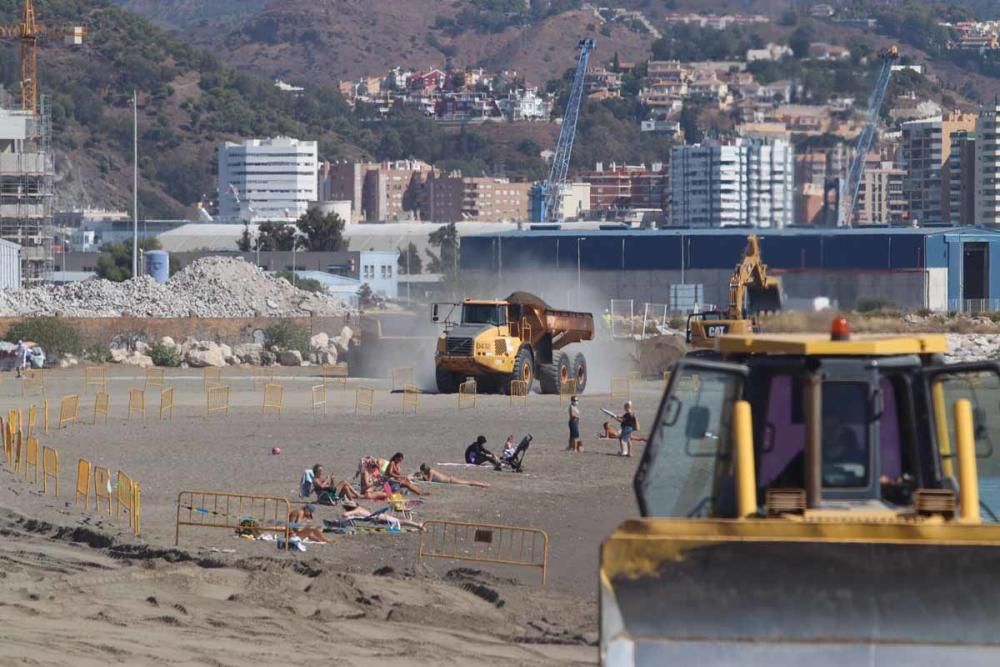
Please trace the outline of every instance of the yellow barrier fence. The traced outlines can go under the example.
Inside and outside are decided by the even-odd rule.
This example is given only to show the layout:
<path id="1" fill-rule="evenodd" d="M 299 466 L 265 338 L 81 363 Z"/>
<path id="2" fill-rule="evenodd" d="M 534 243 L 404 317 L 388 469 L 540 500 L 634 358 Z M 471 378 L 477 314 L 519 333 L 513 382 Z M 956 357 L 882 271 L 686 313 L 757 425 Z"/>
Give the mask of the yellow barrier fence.
<path id="1" fill-rule="evenodd" d="M 199 491 L 182 491 L 178 494 L 175 531 L 175 545 L 179 544 L 181 526 L 224 529 L 255 536 L 265 532 L 276 532 L 283 536 L 286 550 L 290 535 L 288 520 L 291 505 L 286 498 L 217 492 Z"/>
<path id="2" fill-rule="evenodd" d="M 91 477 L 93 467 L 91 461 L 81 458 L 78 463 L 75 498 L 73 504 L 78 504 L 81 497 L 84 499 L 85 511 L 89 511 L 89 504 Z"/>
<path id="3" fill-rule="evenodd" d="M 253 373 L 253 387 L 254 391 L 266 386 L 268 384 L 274 383 L 275 379 L 275 371 L 273 367 L 255 367 Z"/>
<path id="4" fill-rule="evenodd" d="M 565 380 L 560 387 L 560 405 L 563 405 L 564 400 L 568 400 L 577 393 L 577 385 L 576 380 Z"/>
<path id="5" fill-rule="evenodd" d="M 627 401 L 630 397 L 630 381 L 628 377 L 624 376 L 620 376 L 618 377 L 612 377 L 610 383 L 610 396 L 613 398 L 625 398 Z"/>
<path id="6" fill-rule="evenodd" d="M 212 414 L 221 412 L 228 417 L 230 406 L 230 388 L 227 386 L 214 386 L 208 388 L 206 392 L 206 417 L 211 416 Z"/>
<path id="7" fill-rule="evenodd" d="M 391 391 L 403 390 L 407 384 L 412 384 L 414 381 L 414 369 L 411 367 L 399 367 L 391 369 Z"/>
<path id="8" fill-rule="evenodd" d="M 355 412 L 356 416 L 361 408 L 367 408 L 369 414 L 372 414 L 374 406 L 374 389 L 366 386 L 359 386 L 356 390 Z"/>
<path id="9" fill-rule="evenodd" d="M 527 396 L 529 395 L 530 388 L 527 382 L 522 380 L 514 380 L 510 382 L 509 395 L 510 404 L 514 405 L 515 401 L 520 401 L 522 405 L 526 405 Z"/>
<path id="10" fill-rule="evenodd" d="M 36 435 L 37 423 L 37 407 L 33 403 L 29 408 L 27 422 L 27 435 Z"/>
<path id="11" fill-rule="evenodd" d="M 43 430 L 44 434 L 48 435 L 49 431 L 49 404 L 47 399 L 43 399 Z"/>
<path id="12" fill-rule="evenodd" d="M 342 389 L 346 389 L 347 381 L 347 369 L 343 366 L 336 366 L 324 365 L 321 369 L 321 375 L 324 384 L 340 383 Z"/>
<path id="13" fill-rule="evenodd" d="M 412 383 L 403 384 L 402 404 L 403 414 L 407 414 L 409 409 L 412 408 L 413 415 L 417 413 L 420 392 L 419 387 Z"/>
<path id="14" fill-rule="evenodd" d="M 268 410 L 274 411 L 280 416 L 283 411 L 283 385 L 279 384 L 265 384 L 261 410 L 261 414 L 266 414 Z"/>
<path id="15" fill-rule="evenodd" d="M 74 394 L 65 396 L 61 399 L 58 427 L 63 428 L 66 424 L 77 423 L 79 411 L 79 395 Z"/>
<path id="16" fill-rule="evenodd" d="M 94 407 L 94 413 L 93 422 L 96 426 L 98 422 L 98 416 L 103 415 L 105 424 L 107 424 L 110 416 L 110 396 L 107 392 L 99 391 L 95 394 Z"/>
<path id="17" fill-rule="evenodd" d="M 37 392 L 44 396 L 45 392 L 44 375 L 43 371 L 39 370 L 26 370 L 23 375 L 21 385 L 21 393 L 22 397 L 26 396 L 31 392 Z"/>
<path id="18" fill-rule="evenodd" d="M 172 419 L 172 417 L 174 406 L 174 390 L 172 386 L 167 388 L 162 388 L 160 394 L 159 416 L 161 420 L 166 416 Z"/>
<path id="19" fill-rule="evenodd" d="M 47 493 L 47 480 L 53 477 L 55 484 L 55 495 L 59 496 L 59 461 L 58 452 L 54 449 L 47 447 L 42 447 L 42 489 L 43 493 Z"/>
<path id="20" fill-rule="evenodd" d="M 120 470 L 117 473 L 115 496 L 115 516 L 116 520 L 120 519 L 123 509 L 128 515 L 130 528 L 137 534 L 136 525 L 137 527 L 136 502 L 136 493 L 135 484 L 127 474 Z"/>
<path id="21" fill-rule="evenodd" d="M 641 372 L 637 370 L 634 370 L 629 372 L 627 376 L 630 382 L 641 382 L 642 378 Z"/>
<path id="22" fill-rule="evenodd" d="M 546 584 L 549 537 L 544 530 L 512 526 L 433 520 L 425 521 L 421 532 L 418 553 L 418 561 L 428 557 L 537 568 L 542 571 L 542 586 Z"/>
<path id="23" fill-rule="evenodd" d="M 106 391 L 108 383 L 107 374 L 107 368 L 92 366 L 85 368 L 85 391 L 88 391 L 92 387 L 100 391 Z"/>
<path id="24" fill-rule="evenodd" d="M 27 482 L 30 478 L 30 468 L 34 466 L 34 483 L 38 484 L 39 448 L 39 442 L 36 437 L 31 436 L 26 439 L 24 458 L 24 478 Z"/>
<path id="25" fill-rule="evenodd" d="M 145 415 L 145 391 L 137 388 L 131 388 L 129 394 L 128 414 L 127 416 L 129 420 L 131 420 L 133 413 L 138 413 L 144 421 Z"/>
<path id="26" fill-rule="evenodd" d="M 207 390 L 213 387 L 218 387 L 223 385 L 222 378 L 222 369 L 215 367 L 205 367 L 203 370 L 203 387 Z"/>
<path id="27" fill-rule="evenodd" d="M 7 425 L 7 421 L 0 417 L 0 431 L 2 431 L 2 438 L 3 442 L 4 456 L 7 466 L 12 468 L 14 461 L 13 440 L 11 434 Z"/>
<path id="28" fill-rule="evenodd" d="M 141 493 L 140 484 L 136 481 L 133 482 L 132 515 L 132 525 L 133 533 L 137 536 L 141 536 Z"/>
<path id="29" fill-rule="evenodd" d="M 458 392 L 458 405 L 459 409 L 471 407 L 475 409 L 477 398 L 477 383 L 475 379 L 470 378 L 459 385 Z"/>
<path id="30" fill-rule="evenodd" d="M 311 387 L 311 393 L 312 411 L 314 416 L 316 415 L 317 411 L 321 409 L 323 414 L 326 415 L 327 405 L 327 390 L 325 384 L 320 384 Z"/>
<path id="31" fill-rule="evenodd" d="M 165 386 L 165 372 L 163 368 L 152 367 L 145 369 L 145 375 L 144 390 L 148 390 L 152 387 L 157 387 L 161 389 Z"/>
<path id="32" fill-rule="evenodd" d="M 95 505 L 95 509 L 101 509 L 106 502 L 108 516 L 112 514 L 112 498 L 111 477 L 110 470 L 107 468 L 94 466 L 93 471 Z"/>

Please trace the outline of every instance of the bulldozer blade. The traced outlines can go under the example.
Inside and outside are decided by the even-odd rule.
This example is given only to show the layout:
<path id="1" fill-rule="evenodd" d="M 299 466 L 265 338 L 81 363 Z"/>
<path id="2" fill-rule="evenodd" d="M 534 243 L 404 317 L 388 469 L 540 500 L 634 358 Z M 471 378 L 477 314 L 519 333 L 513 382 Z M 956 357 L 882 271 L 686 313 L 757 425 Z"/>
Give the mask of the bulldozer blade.
<path id="1" fill-rule="evenodd" d="M 782 309 L 782 300 L 780 286 L 769 286 L 767 287 L 748 287 L 747 296 L 747 309 L 750 314 L 778 312 Z"/>
<path id="2" fill-rule="evenodd" d="M 1000 664 L 1000 526 L 811 524 L 784 520 L 742 521 L 652 519 L 627 522 L 602 545 L 601 596 L 602 659 L 609 665 L 723 664 L 810 665 L 883 665 Z"/>

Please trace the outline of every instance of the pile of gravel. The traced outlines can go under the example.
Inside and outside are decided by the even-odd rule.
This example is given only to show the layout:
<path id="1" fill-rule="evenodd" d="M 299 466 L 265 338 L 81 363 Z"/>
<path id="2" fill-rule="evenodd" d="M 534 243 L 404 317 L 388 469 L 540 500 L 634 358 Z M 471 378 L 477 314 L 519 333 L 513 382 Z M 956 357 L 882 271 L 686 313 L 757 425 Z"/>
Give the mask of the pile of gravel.
<path id="1" fill-rule="evenodd" d="M 43 315 L 60 315 L 70 317 L 111 317 L 126 316 L 167 318 L 192 316 L 212 318 L 267 317 L 288 317 L 344 314 L 344 306 L 337 300 L 298 289 L 283 279 L 271 277 L 255 266 L 240 259 L 220 257 L 208 257 L 197 260 L 162 285 L 146 275 L 120 283 L 103 280 L 94 280 L 62 286 L 0 291 L 0 317 Z"/>

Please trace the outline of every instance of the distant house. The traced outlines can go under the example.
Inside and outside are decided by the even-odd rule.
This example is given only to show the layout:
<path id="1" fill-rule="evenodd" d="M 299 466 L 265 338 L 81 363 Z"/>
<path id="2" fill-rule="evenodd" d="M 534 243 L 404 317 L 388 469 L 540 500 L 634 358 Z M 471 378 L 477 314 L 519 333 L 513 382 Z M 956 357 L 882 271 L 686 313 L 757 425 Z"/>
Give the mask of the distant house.
<path id="1" fill-rule="evenodd" d="M 812 6 L 809 11 L 810 16 L 814 18 L 829 18 L 835 15 L 835 9 L 829 4 L 821 3 Z"/>
<path id="2" fill-rule="evenodd" d="M 848 48 L 821 42 L 815 42 L 810 45 L 808 57 L 813 60 L 828 61 L 833 61 L 846 60 L 850 58 L 850 52 Z"/>

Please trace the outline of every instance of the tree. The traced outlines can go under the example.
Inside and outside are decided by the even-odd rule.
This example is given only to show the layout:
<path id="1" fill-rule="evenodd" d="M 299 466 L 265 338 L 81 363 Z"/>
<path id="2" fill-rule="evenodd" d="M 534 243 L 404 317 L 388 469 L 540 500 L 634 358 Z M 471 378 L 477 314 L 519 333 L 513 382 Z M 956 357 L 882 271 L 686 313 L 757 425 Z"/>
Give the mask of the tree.
<path id="1" fill-rule="evenodd" d="M 132 277 L 132 253 L 133 245 L 131 239 L 121 244 L 106 243 L 101 246 L 100 250 L 102 254 L 98 259 L 96 270 L 97 277 L 115 282 L 122 282 Z M 142 252 L 162 249 L 159 241 L 153 237 L 139 240 L 139 248 Z M 171 272 L 175 271 L 175 258 L 171 257 Z"/>
<path id="2" fill-rule="evenodd" d="M 399 274 L 420 274 L 422 269 L 422 259 L 413 241 L 409 243 L 406 249 L 399 248 L 398 271 Z"/>
<path id="3" fill-rule="evenodd" d="M 362 307 L 369 306 L 374 304 L 374 295 L 369 283 L 363 283 L 359 288 L 358 293 L 359 305 Z"/>
<path id="4" fill-rule="evenodd" d="M 456 273 L 459 243 L 456 225 L 452 222 L 441 227 L 429 235 L 428 240 L 429 245 L 439 250 L 435 253 L 429 249 L 425 251 L 429 257 L 428 272 L 452 275 Z"/>
<path id="5" fill-rule="evenodd" d="M 317 209 L 311 209 L 299 218 L 296 225 L 303 236 L 298 239 L 299 248 L 310 251 L 339 251 L 345 249 L 346 245 L 343 236 L 345 223 L 336 212 L 324 214 Z"/>
<path id="6" fill-rule="evenodd" d="M 325 289 L 320 281 L 310 278 L 303 278 L 295 275 L 289 270 L 276 272 L 275 277 L 282 278 L 304 291 L 316 293 L 324 293 Z"/>
<path id="7" fill-rule="evenodd" d="M 242 252 L 249 252 L 253 248 L 252 239 L 249 229 L 248 224 L 244 222 L 244 228 L 240 237 L 236 242 L 239 250 Z"/>
<path id="8" fill-rule="evenodd" d="M 264 222 L 259 225 L 257 238 L 255 248 L 261 251 L 291 251 L 297 242 L 295 226 L 282 223 L 268 222 Z"/>
<path id="9" fill-rule="evenodd" d="M 809 55 L 809 51 L 813 38 L 813 30 L 807 25 L 802 25 L 795 29 L 790 36 L 788 45 L 796 58 L 803 59 Z"/>

